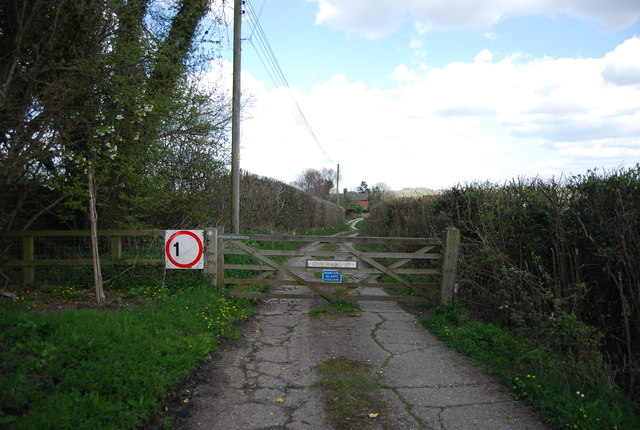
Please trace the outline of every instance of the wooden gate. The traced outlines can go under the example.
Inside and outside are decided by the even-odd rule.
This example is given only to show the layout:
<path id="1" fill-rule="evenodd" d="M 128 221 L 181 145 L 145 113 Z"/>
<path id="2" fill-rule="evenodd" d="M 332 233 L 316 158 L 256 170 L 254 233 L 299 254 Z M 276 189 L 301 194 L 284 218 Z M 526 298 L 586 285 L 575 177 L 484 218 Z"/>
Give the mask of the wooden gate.
<path id="1" fill-rule="evenodd" d="M 448 303 L 452 300 L 456 275 L 456 268 L 460 239 L 459 231 L 454 228 L 448 228 L 444 238 L 405 238 L 341 236 L 256 235 L 234 236 L 216 234 L 217 250 L 208 257 L 217 261 L 216 282 L 235 285 L 229 294 L 238 297 L 265 298 L 323 298 L 329 301 L 345 300 L 412 301 L 430 301 Z M 246 291 L 257 284 L 265 286 L 302 286 L 302 292 L 264 292 Z M 356 289 L 365 287 L 393 290 L 403 289 L 403 295 L 393 295 L 357 294 Z"/>

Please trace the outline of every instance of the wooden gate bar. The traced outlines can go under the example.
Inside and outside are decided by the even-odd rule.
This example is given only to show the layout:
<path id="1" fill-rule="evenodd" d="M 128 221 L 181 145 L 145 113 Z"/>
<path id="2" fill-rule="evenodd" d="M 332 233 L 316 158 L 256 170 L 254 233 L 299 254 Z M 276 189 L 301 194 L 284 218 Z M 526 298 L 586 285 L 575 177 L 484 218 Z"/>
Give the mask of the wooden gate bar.
<path id="1" fill-rule="evenodd" d="M 306 242 L 328 243 L 345 242 L 356 242 L 370 244 L 387 244 L 391 242 L 402 244 L 435 245 L 438 246 L 442 244 L 442 240 L 435 238 L 403 237 L 380 237 L 326 236 L 283 235 L 245 235 L 242 240 L 277 241 Z"/>
<path id="2" fill-rule="evenodd" d="M 306 282 L 311 285 L 318 287 L 330 287 L 334 288 L 338 287 L 342 288 L 357 287 L 383 288 L 390 289 L 405 288 L 404 285 L 397 283 L 384 283 L 376 282 L 372 283 L 352 282 L 330 283 L 318 281 L 311 281 L 307 280 Z M 296 280 L 267 279 L 251 278 L 251 279 L 235 278 L 231 279 L 227 278 L 224 280 L 235 285 L 241 285 L 245 286 L 252 285 L 259 283 L 263 285 L 289 285 L 293 286 L 301 284 Z M 415 283 L 413 285 L 421 289 L 432 288 L 437 288 L 441 285 L 438 283 Z"/>
<path id="3" fill-rule="evenodd" d="M 414 257 L 399 260 L 389 265 L 389 269 L 399 269 L 402 266 L 412 261 Z M 434 246 L 427 246 L 415 251 L 412 255 L 418 256 L 419 254 L 424 254 L 434 248 Z M 376 279 L 382 275 L 372 275 L 363 280 L 366 282 L 372 281 Z M 436 274 L 440 272 L 436 269 L 431 269 L 431 272 L 425 272 L 425 274 L 431 273 Z M 401 272 L 397 270 L 396 273 L 400 274 Z M 412 272 L 403 272 L 409 274 Z M 424 270 L 429 270 L 428 268 Z"/>
<path id="4" fill-rule="evenodd" d="M 231 242 L 249 254 L 262 261 L 273 268 L 286 274 L 305 286 L 312 290 L 326 299 L 332 302 L 336 300 L 331 294 L 327 293 L 316 287 L 311 283 L 294 273 L 284 266 L 278 264 L 262 255 L 257 251 L 235 240 Z"/>
<path id="5" fill-rule="evenodd" d="M 396 261 L 387 267 L 393 270 L 397 274 L 436 274 L 440 272 L 436 269 L 398 269 L 402 266 L 412 261 L 412 258 L 407 258 Z M 385 273 L 376 268 L 378 271 L 360 281 L 362 285 L 358 285 L 346 288 L 339 296 L 343 299 L 352 291 L 363 285 L 376 281 L 376 280 Z M 412 255 L 418 255 L 423 254 L 433 249 L 435 245 L 428 245 L 414 252 Z M 359 273 L 367 273 L 367 269 L 361 269 Z M 423 290 L 419 293 L 424 294 L 424 290 Z M 418 287 L 415 283 L 411 284 Z"/>
<path id="6" fill-rule="evenodd" d="M 382 271 L 386 274 L 392 277 L 402 284 L 419 292 L 419 290 L 415 289 L 412 284 L 402 277 L 394 272 L 393 269 L 386 267 L 365 255 L 366 254 L 355 249 L 347 244 L 342 244 L 344 248 L 372 266 Z"/>
<path id="7" fill-rule="evenodd" d="M 293 257 L 300 257 L 312 255 L 316 257 L 335 257 L 342 258 L 351 255 L 349 252 L 342 251 L 311 251 L 289 250 L 260 250 L 262 255 L 279 255 Z M 438 253 L 428 253 L 417 255 L 414 253 L 399 253 L 377 252 L 365 252 L 366 255 L 372 258 L 399 258 L 423 260 L 439 260 L 443 257 Z M 246 253 L 239 250 L 229 250 L 224 253 L 228 255 L 241 255 Z"/>

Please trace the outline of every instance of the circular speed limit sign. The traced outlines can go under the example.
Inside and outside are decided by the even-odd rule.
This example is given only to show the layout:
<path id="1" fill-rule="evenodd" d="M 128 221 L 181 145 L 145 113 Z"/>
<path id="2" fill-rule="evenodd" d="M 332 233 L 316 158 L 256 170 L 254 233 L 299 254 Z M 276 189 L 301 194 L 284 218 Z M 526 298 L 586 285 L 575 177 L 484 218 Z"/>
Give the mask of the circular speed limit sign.
<path id="1" fill-rule="evenodd" d="M 203 258 L 203 232 L 200 230 L 167 230 L 165 233 L 165 267 L 168 269 L 203 269 L 204 265 Z"/>

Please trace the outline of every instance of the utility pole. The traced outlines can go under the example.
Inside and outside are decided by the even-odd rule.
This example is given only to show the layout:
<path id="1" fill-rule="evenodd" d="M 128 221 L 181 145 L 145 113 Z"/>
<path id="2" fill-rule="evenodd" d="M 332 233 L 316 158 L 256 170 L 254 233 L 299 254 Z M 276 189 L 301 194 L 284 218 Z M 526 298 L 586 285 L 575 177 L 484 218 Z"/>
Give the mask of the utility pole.
<path id="1" fill-rule="evenodd" d="M 234 0 L 234 23 L 233 46 L 233 77 L 232 100 L 232 164 L 231 168 L 232 184 L 232 189 L 231 193 L 232 201 L 232 215 L 233 233 L 238 235 L 240 228 L 240 168 L 239 164 L 240 150 L 240 119 L 241 69 L 241 33 L 242 11 L 243 0 Z"/>
<path id="2" fill-rule="evenodd" d="M 340 166 L 341 165 L 337 164 L 336 183 L 336 202 L 339 208 L 340 207 L 339 196 L 340 198 L 339 186 L 340 170 Z"/>

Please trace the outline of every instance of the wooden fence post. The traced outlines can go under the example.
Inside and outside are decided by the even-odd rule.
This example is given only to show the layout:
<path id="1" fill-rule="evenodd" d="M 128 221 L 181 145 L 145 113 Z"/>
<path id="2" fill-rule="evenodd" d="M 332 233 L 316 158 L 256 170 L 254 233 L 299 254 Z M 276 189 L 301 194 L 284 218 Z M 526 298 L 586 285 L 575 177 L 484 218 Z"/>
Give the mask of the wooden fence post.
<path id="1" fill-rule="evenodd" d="M 216 230 L 218 230 L 217 246 L 216 247 L 217 251 L 216 260 L 216 278 L 219 286 L 224 286 L 224 240 L 219 236 L 224 235 L 224 227 L 220 227 Z"/>
<path id="2" fill-rule="evenodd" d="M 456 270 L 460 244 L 460 234 L 459 230 L 453 227 L 448 227 L 445 236 L 445 244 L 443 252 L 443 256 L 441 276 L 441 304 L 450 304 L 453 299 L 456 277 Z"/>
<path id="3" fill-rule="evenodd" d="M 118 236 L 117 236 L 110 238 L 111 256 L 112 259 L 118 259 L 122 258 L 122 238 Z"/>
<path id="4" fill-rule="evenodd" d="M 204 271 L 210 275 L 214 286 L 218 286 L 219 283 L 217 267 L 218 255 L 218 231 L 214 228 L 205 229 L 206 239 L 204 254 Z"/>
<path id="5" fill-rule="evenodd" d="M 33 263 L 29 265 L 23 265 L 23 281 L 25 286 L 29 286 L 35 284 L 35 265 L 34 267 L 33 262 L 35 259 L 34 238 L 33 234 L 28 236 L 24 236 L 22 241 L 23 245 L 23 254 L 22 259 L 27 260 Z"/>

